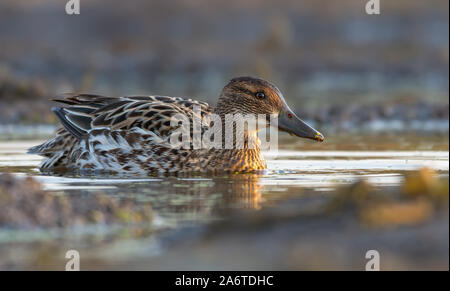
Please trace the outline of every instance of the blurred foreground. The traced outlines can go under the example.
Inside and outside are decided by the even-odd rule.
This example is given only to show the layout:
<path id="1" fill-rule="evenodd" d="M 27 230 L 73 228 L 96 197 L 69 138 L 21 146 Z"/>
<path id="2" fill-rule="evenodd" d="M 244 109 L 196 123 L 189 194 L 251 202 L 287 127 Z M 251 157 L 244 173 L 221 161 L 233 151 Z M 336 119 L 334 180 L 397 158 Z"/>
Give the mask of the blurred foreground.
<path id="1" fill-rule="evenodd" d="M 141 219 L 151 213 L 151 208 L 143 213 L 136 209 L 141 208 L 138 197 L 131 198 L 126 208 L 103 194 L 94 194 L 88 197 L 47 195 L 32 178 L 20 182 L 10 176 L 0 175 L 1 188 L 0 195 L 0 233 L 8 229 L 11 234 L 21 229 L 36 231 L 36 227 L 41 228 L 43 233 L 60 233 L 53 240 L 42 238 L 29 242 L 0 242 L 0 269 L 44 269 L 61 270 L 64 265 L 64 252 L 74 248 L 82 254 L 82 269 L 188 270 L 364 270 L 366 252 L 375 248 L 381 255 L 381 269 L 386 270 L 448 270 L 449 262 L 448 202 L 449 186 L 448 179 L 437 179 L 433 170 L 423 169 L 409 174 L 401 186 L 381 190 L 362 180 L 325 195 L 305 191 L 298 197 L 285 199 L 273 206 L 258 212 L 231 213 L 221 221 L 202 226 L 185 226 L 160 235 L 151 222 Z M 258 191 L 257 176 L 233 177 L 234 187 L 245 189 L 239 196 L 249 199 Z M 108 226 L 122 229 L 115 235 L 100 232 L 82 235 L 83 224 L 85 229 L 91 225 L 100 229 Z M 90 203 L 94 198 L 105 202 L 100 206 Z M 61 211 L 61 198 L 67 211 Z M 52 218 L 52 214 L 61 217 L 62 221 Z M 158 239 L 158 248 L 151 242 Z M 26 204 L 33 204 L 33 208 L 26 208 Z M 45 199 L 36 201 L 43 194 Z M 220 192 L 220 184 L 215 184 Z"/>

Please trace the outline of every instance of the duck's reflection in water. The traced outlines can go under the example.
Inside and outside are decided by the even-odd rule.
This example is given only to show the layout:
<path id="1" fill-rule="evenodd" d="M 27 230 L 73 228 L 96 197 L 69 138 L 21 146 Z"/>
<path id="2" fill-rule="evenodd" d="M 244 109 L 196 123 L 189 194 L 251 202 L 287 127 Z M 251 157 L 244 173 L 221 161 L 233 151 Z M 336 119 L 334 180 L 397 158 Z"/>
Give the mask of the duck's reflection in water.
<path id="1" fill-rule="evenodd" d="M 231 208 L 236 207 L 243 208 L 256 209 L 256 210 L 261 208 L 262 196 L 262 186 L 259 182 L 261 176 L 257 174 L 244 174 L 240 175 L 236 175 L 228 179 L 221 180 L 217 179 L 215 184 L 222 189 L 222 198 L 224 205 Z"/>
<path id="2" fill-rule="evenodd" d="M 262 174 L 235 174 L 237 175 L 209 177 L 167 177 L 157 181 L 130 184 L 126 186 L 122 184 L 118 186 L 117 195 L 129 198 L 134 196 L 139 201 L 150 202 L 154 211 L 164 217 L 185 220 L 198 220 L 212 218 L 219 216 L 230 210 L 239 209 L 252 209 L 257 210 L 261 208 L 263 187 L 259 182 Z"/>

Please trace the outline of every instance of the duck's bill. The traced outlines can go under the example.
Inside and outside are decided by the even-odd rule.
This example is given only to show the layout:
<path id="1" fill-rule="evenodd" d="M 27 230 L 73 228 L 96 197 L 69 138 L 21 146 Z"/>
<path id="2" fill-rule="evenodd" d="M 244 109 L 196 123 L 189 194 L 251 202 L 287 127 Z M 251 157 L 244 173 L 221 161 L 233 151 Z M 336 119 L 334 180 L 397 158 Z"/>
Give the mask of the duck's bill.
<path id="1" fill-rule="evenodd" d="M 287 107 L 281 110 L 278 119 L 278 129 L 280 130 L 302 138 L 306 138 L 315 140 L 320 142 L 324 141 L 324 136 L 319 132 L 310 126 L 298 117 Z"/>

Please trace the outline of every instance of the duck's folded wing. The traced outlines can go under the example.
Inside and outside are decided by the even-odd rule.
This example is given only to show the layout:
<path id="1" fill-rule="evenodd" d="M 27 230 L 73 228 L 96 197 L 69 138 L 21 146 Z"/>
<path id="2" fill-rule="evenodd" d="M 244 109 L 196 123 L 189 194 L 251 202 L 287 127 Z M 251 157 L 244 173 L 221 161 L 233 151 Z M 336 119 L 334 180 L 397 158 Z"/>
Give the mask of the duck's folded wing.
<path id="1" fill-rule="evenodd" d="M 182 114 L 191 120 L 196 115 L 201 118 L 212 113 L 213 109 L 207 103 L 176 97 L 156 96 L 107 97 L 103 96 L 82 94 L 80 95 L 64 95 L 65 98 L 54 100 L 69 106 L 63 107 L 56 107 L 52 109 L 59 119 L 66 130 L 72 135 L 78 139 L 83 139 L 92 129 L 103 129 L 107 128 L 111 130 L 126 129 L 137 127 L 151 131 L 161 137 L 167 137 L 173 129 L 171 126 L 171 118 L 176 114 Z"/>
<path id="2" fill-rule="evenodd" d="M 63 107 L 53 107 L 52 110 L 59 119 L 61 123 L 68 132 L 78 139 L 81 139 L 91 128 L 90 124 L 93 117 L 92 113 L 98 109 L 117 102 L 118 98 L 87 94 L 66 94 L 55 97 L 57 98 L 52 100 L 69 106 Z"/>

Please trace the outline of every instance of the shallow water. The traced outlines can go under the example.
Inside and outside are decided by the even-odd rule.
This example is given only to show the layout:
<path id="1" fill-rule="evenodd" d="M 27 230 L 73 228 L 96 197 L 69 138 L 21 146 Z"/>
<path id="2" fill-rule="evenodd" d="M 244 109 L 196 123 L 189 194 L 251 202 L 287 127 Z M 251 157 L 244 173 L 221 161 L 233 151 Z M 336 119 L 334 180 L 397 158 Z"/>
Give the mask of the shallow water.
<path id="1" fill-rule="evenodd" d="M 98 245 L 98 241 L 115 241 L 106 248 L 96 249 L 89 257 L 105 261 L 118 260 L 132 261 L 136 257 L 159 255 L 165 252 L 160 239 L 172 232 L 190 226 L 198 226 L 226 218 L 230 212 L 269 209 L 293 198 L 300 198 L 316 194 L 319 197 L 333 191 L 340 186 L 364 178 L 377 187 L 386 188 L 398 186 L 402 181 L 405 173 L 424 167 L 432 168 L 441 176 L 448 177 L 449 165 L 448 136 L 431 136 L 427 137 L 407 136 L 368 137 L 366 142 L 361 138 L 350 141 L 348 137 L 330 138 L 329 145 L 304 142 L 285 137 L 282 148 L 277 152 L 265 153 L 268 163 L 268 169 L 265 173 L 218 176 L 172 177 L 63 177 L 44 175 L 37 168 L 41 159 L 39 156 L 25 154 L 28 148 L 41 142 L 40 140 L 0 141 L 0 173 L 12 173 L 18 177 L 31 176 L 40 181 L 45 189 L 59 195 L 88 195 L 92 193 L 100 193 L 113 197 L 132 197 L 141 202 L 150 202 L 155 216 L 151 230 L 137 230 L 109 226 L 82 227 L 68 230 L 39 230 L 27 231 L 0 229 L 0 253 L 8 253 L 9 261 L 4 258 L 0 265 L 5 266 L 5 260 L 15 268 L 33 268 L 43 264 L 32 261 L 25 255 L 20 256 L 21 260 L 11 263 L 11 255 L 22 251 L 29 245 L 38 244 L 41 250 L 47 243 L 51 246 L 55 239 L 63 240 L 65 245 L 88 252 L 91 245 Z M 47 256 L 48 249 L 44 247 Z"/>

